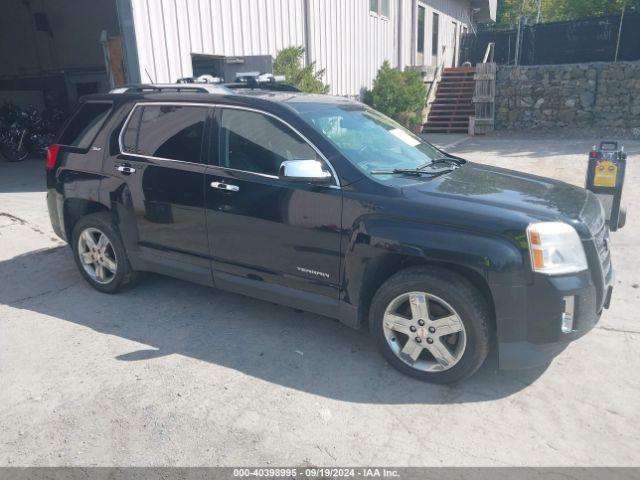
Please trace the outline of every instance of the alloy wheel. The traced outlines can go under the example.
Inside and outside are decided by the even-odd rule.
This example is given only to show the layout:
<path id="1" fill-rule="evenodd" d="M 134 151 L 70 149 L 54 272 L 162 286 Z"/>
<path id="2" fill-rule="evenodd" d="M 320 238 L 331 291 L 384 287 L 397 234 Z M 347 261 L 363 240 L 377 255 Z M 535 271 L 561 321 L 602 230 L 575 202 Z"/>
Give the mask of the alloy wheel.
<path id="1" fill-rule="evenodd" d="M 82 231 L 78 238 L 78 254 L 82 265 L 86 273 L 96 282 L 102 284 L 108 284 L 113 280 L 116 274 L 118 266 L 117 256 L 109 238 L 101 231 L 94 227 L 90 227 Z"/>
<path id="2" fill-rule="evenodd" d="M 432 294 L 424 292 L 407 292 L 393 299 L 386 308 L 383 319 L 384 334 L 389 347 L 398 358 L 411 367 L 424 372 L 440 372 L 448 370 L 459 362 L 465 352 L 467 337 L 465 327 L 459 315 L 446 301 Z"/>

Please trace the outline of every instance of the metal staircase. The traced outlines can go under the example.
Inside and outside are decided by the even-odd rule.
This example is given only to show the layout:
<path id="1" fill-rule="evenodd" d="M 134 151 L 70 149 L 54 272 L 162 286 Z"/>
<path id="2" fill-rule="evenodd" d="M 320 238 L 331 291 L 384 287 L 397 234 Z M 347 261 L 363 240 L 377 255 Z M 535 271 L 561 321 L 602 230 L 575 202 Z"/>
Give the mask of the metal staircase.
<path id="1" fill-rule="evenodd" d="M 475 67 L 457 67 L 444 69 L 436 91 L 435 99 L 430 106 L 426 122 L 423 129 L 423 133 L 468 133 L 469 117 L 475 114 L 473 99 L 475 88 L 474 76 L 476 72 Z"/>

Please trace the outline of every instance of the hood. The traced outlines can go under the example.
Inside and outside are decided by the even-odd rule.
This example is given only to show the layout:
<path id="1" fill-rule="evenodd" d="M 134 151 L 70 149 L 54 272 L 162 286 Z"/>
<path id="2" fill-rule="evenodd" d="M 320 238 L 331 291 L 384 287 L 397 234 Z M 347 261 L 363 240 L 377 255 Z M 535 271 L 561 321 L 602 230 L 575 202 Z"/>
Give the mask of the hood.
<path id="1" fill-rule="evenodd" d="M 495 215 L 504 215 L 505 211 L 517 213 L 531 221 L 542 220 L 560 220 L 573 224 L 577 229 L 586 228 L 586 232 L 579 232 L 587 235 L 602 221 L 601 208 L 596 196 L 584 189 L 560 181 L 510 170 L 468 162 L 463 166 L 450 173 L 432 180 L 416 182 L 403 188 L 404 194 L 417 200 L 422 196 L 435 196 L 456 204 L 463 203 L 463 208 L 472 204 L 476 207 L 481 207 L 484 214 L 488 213 L 486 207 L 496 207 Z"/>

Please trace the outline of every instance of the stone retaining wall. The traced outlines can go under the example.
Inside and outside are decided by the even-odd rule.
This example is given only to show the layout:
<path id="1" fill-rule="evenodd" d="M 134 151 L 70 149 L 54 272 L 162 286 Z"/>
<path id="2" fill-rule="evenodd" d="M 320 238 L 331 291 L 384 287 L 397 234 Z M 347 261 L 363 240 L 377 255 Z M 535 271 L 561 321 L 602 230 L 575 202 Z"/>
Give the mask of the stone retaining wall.
<path id="1" fill-rule="evenodd" d="M 498 67 L 496 82 L 496 129 L 514 129 L 599 126 L 608 127 L 640 127 L 640 61 L 634 62 L 594 63 L 512 67 L 507 65 Z"/>

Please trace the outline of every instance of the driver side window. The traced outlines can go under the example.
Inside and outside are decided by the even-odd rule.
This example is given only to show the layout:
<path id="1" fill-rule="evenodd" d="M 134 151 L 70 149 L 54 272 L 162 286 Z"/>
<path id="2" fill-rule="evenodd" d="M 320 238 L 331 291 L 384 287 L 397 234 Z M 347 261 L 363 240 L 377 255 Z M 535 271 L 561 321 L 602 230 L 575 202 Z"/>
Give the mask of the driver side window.
<path id="1" fill-rule="evenodd" d="M 223 109 L 220 127 L 220 162 L 221 166 L 233 169 L 255 173 L 277 176 L 282 162 L 289 160 L 318 160 L 317 153 L 310 145 L 283 123 L 270 116 L 256 112 L 236 109 Z"/>

